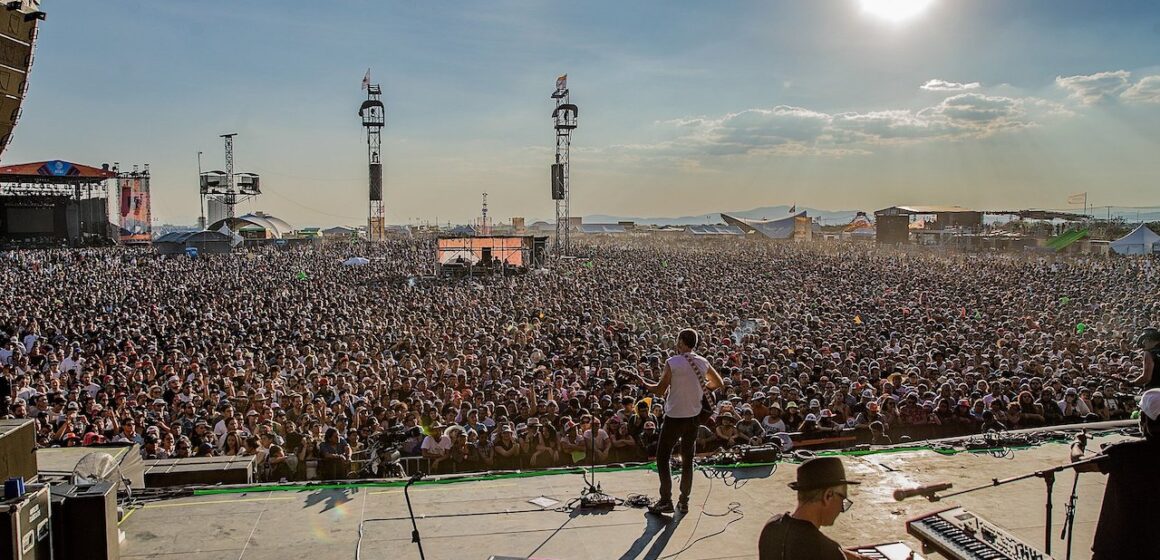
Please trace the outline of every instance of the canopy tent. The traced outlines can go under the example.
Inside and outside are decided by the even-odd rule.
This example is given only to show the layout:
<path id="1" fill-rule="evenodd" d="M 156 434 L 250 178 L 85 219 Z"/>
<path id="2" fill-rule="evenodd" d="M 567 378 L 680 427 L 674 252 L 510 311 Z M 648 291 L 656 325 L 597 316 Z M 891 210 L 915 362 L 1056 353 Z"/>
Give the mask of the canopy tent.
<path id="1" fill-rule="evenodd" d="M 362 257 L 356 257 L 358 256 L 349 258 L 342 263 L 343 265 L 348 267 L 355 266 L 362 266 L 370 263 L 369 259 Z"/>
<path id="2" fill-rule="evenodd" d="M 1116 253 L 1128 255 L 1139 255 L 1150 254 L 1156 251 L 1160 251 L 1160 236 L 1153 232 L 1146 225 L 1142 224 L 1135 229 L 1135 230 L 1121 238 L 1110 243 L 1110 249 Z"/>
<path id="3" fill-rule="evenodd" d="M 744 236 L 745 232 L 740 227 L 728 225 L 720 225 L 715 224 L 711 225 L 695 225 L 687 226 L 686 232 L 695 236 Z"/>

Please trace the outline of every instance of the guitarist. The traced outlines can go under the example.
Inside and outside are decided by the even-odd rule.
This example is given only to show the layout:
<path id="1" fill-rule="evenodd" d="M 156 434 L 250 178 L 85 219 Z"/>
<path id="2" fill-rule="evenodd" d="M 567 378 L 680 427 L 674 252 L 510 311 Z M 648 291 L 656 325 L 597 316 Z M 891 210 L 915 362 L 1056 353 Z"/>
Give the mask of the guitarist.
<path id="1" fill-rule="evenodd" d="M 688 512 L 688 502 L 692 487 L 696 437 L 702 411 L 702 399 L 706 391 L 711 391 L 723 386 L 722 378 L 707 360 L 694 352 L 699 340 L 699 334 L 693 329 L 684 329 L 678 334 L 676 348 L 677 354 L 667 360 L 660 380 L 656 384 L 645 381 L 638 373 L 635 378 L 648 391 L 656 395 L 665 397 L 664 416 L 657 448 L 657 468 L 660 480 L 660 499 L 649 508 L 650 513 L 674 513 L 670 459 L 678 439 L 681 443 L 682 469 L 679 500 L 675 508 L 683 513 Z"/>

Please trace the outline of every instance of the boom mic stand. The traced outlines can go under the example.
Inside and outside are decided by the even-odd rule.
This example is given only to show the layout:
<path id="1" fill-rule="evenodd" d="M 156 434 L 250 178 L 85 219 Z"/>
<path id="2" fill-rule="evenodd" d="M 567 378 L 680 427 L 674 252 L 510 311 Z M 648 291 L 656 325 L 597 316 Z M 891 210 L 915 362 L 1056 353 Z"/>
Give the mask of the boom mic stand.
<path id="1" fill-rule="evenodd" d="M 1016 476 L 1003 479 L 992 479 L 990 484 L 982 485 L 942 495 L 931 495 L 928 499 L 933 502 L 956 496 L 981 490 L 996 487 L 1031 478 L 1042 478 L 1046 486 L 1046 497 L 1045 510 L 1046 516 L 1044 553 L 1050 556 L 1052 537 L 1052 515 L 1053 507 L 1052 492 L 1056 474 L 1065 470 L 1097 461 L 1103 459 L 1103 455 L 1098 456 Z"/>

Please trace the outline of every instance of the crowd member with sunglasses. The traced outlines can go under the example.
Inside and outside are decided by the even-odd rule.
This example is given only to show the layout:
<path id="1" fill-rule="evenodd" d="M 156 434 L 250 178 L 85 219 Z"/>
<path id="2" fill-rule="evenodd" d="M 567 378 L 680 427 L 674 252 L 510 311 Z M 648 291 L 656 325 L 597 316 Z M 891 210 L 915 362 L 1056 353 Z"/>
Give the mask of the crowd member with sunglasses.
<path id="1" fill-rule="evenodd" d="M 819 528 L 833 525 L 839 514 L 849 510 L 853 503 L 849 498 L 849 486 L 861 483 L 847 479 L 840 459 L 836 457 L 820 457 L 805 461 L 798 468 L 796 481 L 788 485 L 797 492 L 798 505 L 794 511 L 776 515 L 767 522 L 760 535 L 758 543 L 760 560 L 841 560 L 861 557 L 843 550 L 838 543 L 823 534 Z"/>

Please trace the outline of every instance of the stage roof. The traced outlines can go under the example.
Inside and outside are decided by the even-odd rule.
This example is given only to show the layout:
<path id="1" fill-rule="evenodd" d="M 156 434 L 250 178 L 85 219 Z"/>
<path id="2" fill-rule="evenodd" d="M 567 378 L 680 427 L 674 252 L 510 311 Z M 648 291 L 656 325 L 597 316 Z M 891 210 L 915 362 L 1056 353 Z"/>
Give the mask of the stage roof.
<path id="1" fill-rule="evenodd" d="M 116 173 L 110 170 L 59 160 L 46 161 L 11 165 L 0 167 L 0 182 L 15 183 L 78 183 L 97 182 L 116 177 Z"/>

